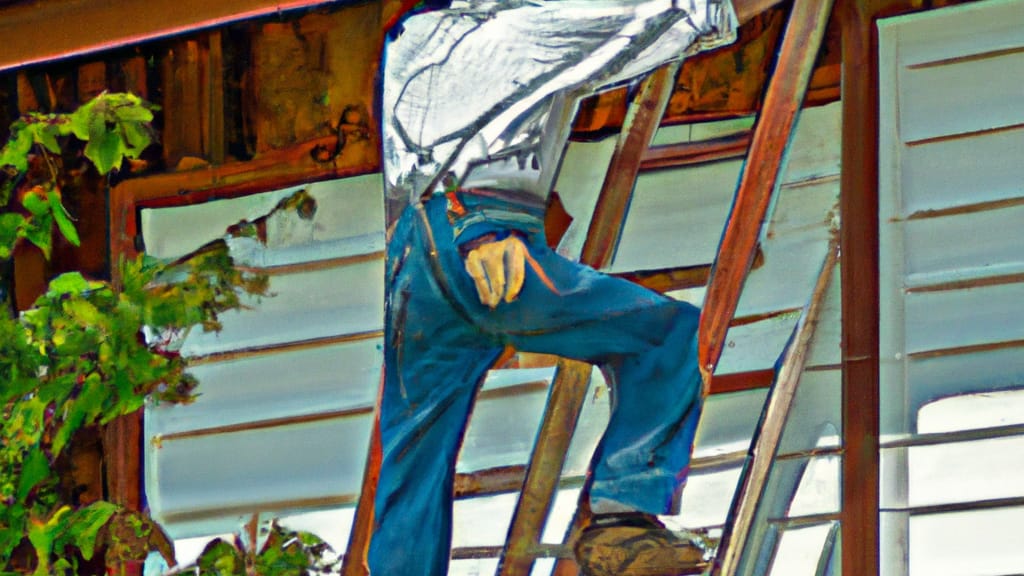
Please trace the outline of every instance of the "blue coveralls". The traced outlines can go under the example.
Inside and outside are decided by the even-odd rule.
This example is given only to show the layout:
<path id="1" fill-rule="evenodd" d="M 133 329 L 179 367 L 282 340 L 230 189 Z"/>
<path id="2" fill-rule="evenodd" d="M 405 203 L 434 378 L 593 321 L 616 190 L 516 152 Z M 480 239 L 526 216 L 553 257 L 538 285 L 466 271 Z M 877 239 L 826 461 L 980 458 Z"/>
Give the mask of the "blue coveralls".
<path id="1" fill-rule="evenodd" d="M 443 576 L 447 571 L 451 538 L 453 484 L 456 459 L 476 393 L 488 369 L 508 344 L 521 351 L 553 354 L 594 363 L 602 369 L 611 388 L 612 416 L 592 466 L 592 504 L 603 501 L 650 513 L 669 514 L 686 475 L 701 405 L 701 384 L 695 348 L 699 309 L 563 258 L 547 247 L 538 226 L 527 236 L 528 249 L 557 289 L 556 294 L 529 268 L 519 299 L 491 309 L 481 303 L 455 243 L 445 196 L 435 196 L 424 204 L 407 207 L 398 221 L 387 254 L 386 368 L 381 409 L 382 463 L 375 506 L 375 520 L 368 561 L 372 576 Z"/>

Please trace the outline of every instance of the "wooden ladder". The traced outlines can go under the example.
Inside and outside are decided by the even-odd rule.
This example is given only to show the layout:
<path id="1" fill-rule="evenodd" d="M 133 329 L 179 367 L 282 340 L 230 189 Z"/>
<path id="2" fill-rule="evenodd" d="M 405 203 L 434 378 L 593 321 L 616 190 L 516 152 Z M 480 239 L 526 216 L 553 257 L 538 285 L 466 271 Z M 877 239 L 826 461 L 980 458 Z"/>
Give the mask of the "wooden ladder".
<path id="1" fill-rule="evenodd" d="M 755 259 L 760 229 L 779 177 L 784 156 L 824 34 L 832 0 L 795 0 L 776 64 L 753 135 L 741 180 L 710 278 L 699 330 L 699 350 L 702 369 L 710 378 L 717 363 L 747 275 Z M 540 539 L 561 478 L 565 459 L 585 399 L 592 367 L 585 363 L 561 359 L 558 364 L 529 465 L 489 470 L 456 478 L 456 497 L 496 491 L 520 491 L 506 542 L 501 549 L 453 551 L 453 557 L 500 557 L 498 576 L 529 576 L 537 558 L 556 557 L 554 576 L 575 576 L 579 573 L 567 542 L 571 535 L 589 521 L 588 486 L 584 484 L 576 514 L 561 545 L 544 545 Z M 643 81 L 629 109 L 596 204 L 580 260 L 598 270 L 611 264 L 621 235 L 639 168 L 649 144 L 662 119 L 680 64 L 674 62 L 655 71 Z M 373 518 L 373 503 L 381 459 L 379 422 L 375 422 L 365 468 L 363 485 L 342 572 L 343 576 L 367 576 L 365 561 Z M 725 543 L 732 533 L 727 529 Z"/>

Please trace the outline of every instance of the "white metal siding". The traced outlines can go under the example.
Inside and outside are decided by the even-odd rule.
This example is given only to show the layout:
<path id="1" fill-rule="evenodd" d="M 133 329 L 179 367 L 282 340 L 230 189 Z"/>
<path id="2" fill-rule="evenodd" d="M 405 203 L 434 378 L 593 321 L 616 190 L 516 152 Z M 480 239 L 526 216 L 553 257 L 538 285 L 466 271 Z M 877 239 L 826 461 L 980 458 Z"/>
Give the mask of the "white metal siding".
<path id="1" fill-rule="evenodd" d="M 1024 388 L 1024 179 L 1024 1 L 991 0 L 880 22 L 880 185 L 882 452 L 882 574 L 924 576 L 1003 574 L 1020 572 L 1024 565 L 1019 529 L 1024 501 L 1024 435 L 1012 427 L 1024 421 L 975 401 L 969 394 Z M 1003 393 L 1002 402 L 1022 402 L 1020 393 Z M 946 420 L 937 426 L 923 422 L 926 414 Z"/>

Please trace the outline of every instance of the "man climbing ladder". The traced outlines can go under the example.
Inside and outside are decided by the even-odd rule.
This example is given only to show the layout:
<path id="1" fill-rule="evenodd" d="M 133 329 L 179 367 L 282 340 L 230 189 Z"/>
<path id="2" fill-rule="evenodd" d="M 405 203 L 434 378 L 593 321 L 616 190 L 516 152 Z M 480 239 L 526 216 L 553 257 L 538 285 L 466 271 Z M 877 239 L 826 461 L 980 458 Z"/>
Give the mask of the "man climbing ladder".
<path id="1" fill-rule="evenodd" d="M 443 576 L 448 568 L 455 461 L 476 392 L 485 374 L 506 346 L 587 361 L 601 367 L 612 390 L 613 412 L 594 461 L 590 505 L 595 517 L 576 542 L 576 554 L 585 573 L 666 576 L 701 559 L 702 550 L 662 526 L 655 515 L 675 513 L 687 471 L 702 400 L 696 345 L 698 309 L 559 257 L 544 244 L 543 213 L 580 99 L 606 87 L 631 80 L 667 62 L 732 41 L 736 24 L 776 1 L 722 0 L 511 0 L 507 2 L 453 2 L 448 8 L 409 15 L 391 30 L 384 54 L 382 109 L 385 187 L 389 214 L 385 371 L 380 417 L 382 457 L 368 561 L 372 576 Z M 627 547 L 654 552 L 633 555 L 635 562 L 607 566 L 608 551 Z"/>

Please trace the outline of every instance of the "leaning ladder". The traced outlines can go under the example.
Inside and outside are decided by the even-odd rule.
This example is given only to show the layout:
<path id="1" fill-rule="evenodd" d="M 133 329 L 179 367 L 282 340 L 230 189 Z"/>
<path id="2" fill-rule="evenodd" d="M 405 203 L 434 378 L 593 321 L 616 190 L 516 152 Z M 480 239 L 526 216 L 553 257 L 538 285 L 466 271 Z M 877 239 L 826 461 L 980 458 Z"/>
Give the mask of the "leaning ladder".
<path id="1" fill-rule="evenodd" d="M 709 380 L 713 374 L 746 277 L 754 261 L 760 229 L 781 170 L 784 155 L 820 47 L 832 0 L 796 0 L 757 122 L 740 183 L 710 279 L 700 325 L 699 346 L 701 366 Z M 566 545 L 553 546 L 541 544 L 541 536 L 562 472 L 563 465 L 589 385 L 591 365 L 563 359 L 559 362 L 530 461 L 525 471 L 514 468 L 493 471 L 468 480 L 476 488 L 520 490 L 507 539 L 500 552 L 498 576 L 528 576 L 537 557 L 558 557 L 553 576 L 574 576 L 579 573 Z M 658 69 L 644 80 L 627 114 L 591 221 L 580 261 L 598 269 L 608 266 L 614 257 L 643 155 L 662 118 L 679 68 L 677 62 Z M 343 576 L 367 576 L 365 560 L 373 517 L 373 503 L 380 464 L 379 422 L 375 422 L 364 473 L 364 479 L 342 572 Z M 565 539 L 588 522 L 587 488 L 584 484 L 577 513 L 571 523 Z M 735 538 L 737 526 L 727 527 L 719 561 L 742 548 L 742 538 Z M 730 517 L 736 517 L 737 506 L 756 506 L 756 500 L 737 498 Z M 776 411 L 772 417 L 776 427 L 785 417 L 785 411 Z M 759 465 L 773 456 L 764 450 L 757 456 Z M 757 487 L 746 486 L 745 494 L 759 494 Z M 747 474 L 744 483 L 757 483 L 759 478 Z M 721 561 L 715 564 L 716 573 L 722 573 Z M 492 550 L 476 551 L 492 557 Z"/>

